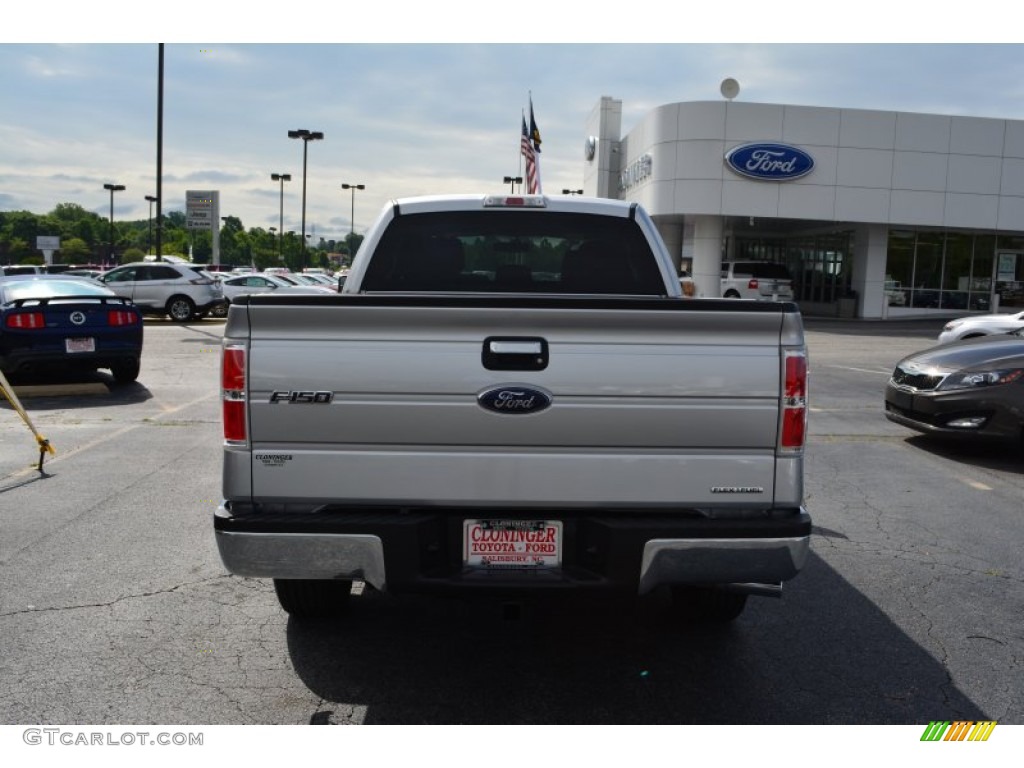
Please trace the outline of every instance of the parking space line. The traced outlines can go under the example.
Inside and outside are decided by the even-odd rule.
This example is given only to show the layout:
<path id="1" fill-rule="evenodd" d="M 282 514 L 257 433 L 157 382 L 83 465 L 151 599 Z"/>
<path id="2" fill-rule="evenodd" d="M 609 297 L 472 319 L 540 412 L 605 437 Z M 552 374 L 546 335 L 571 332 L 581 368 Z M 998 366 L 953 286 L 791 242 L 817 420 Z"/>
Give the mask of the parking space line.
<path id="1" fill-rule="evenodd" d="M 125 434 L 139 428 L 146 426 L 148 424 L 144 421 L 118 429 L 114 432 L 72 449 L 61 452 L 47 461 L 47 467 L 54 464 L 102 444 L 119 438 Z M 218 397 L 219 393 L 214 392 L 177 406 L 165 409 L 153 417 L 143 417 L 158 420 L 170 414 L 175 413 L 203 402 Z M 38 470 L 34 465 L 13 473 L 6 477 L 15 479 L 32 474 L 37 474 Z"/>
<path id="2" fill-rule="evenodd" d="M 856 367 L 835 365 L 827 365 L 826 367 L 859 372 L 882 375 L 891 375 L 891 369 L 878 370 L 874 369 L 865 369 Z"/>

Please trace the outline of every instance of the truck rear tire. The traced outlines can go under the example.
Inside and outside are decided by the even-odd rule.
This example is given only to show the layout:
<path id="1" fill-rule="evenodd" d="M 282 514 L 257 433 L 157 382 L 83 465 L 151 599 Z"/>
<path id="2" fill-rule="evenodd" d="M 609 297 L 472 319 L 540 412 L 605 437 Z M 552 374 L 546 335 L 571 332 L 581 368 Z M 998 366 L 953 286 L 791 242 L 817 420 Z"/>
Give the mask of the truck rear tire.
<path id="1" fill-rule="evenodd" d="M 709 587 L 674 586 L 671 591 L 673 613 L 678 618 L 688 623 L 721 624 L 729 623 L 738 617 L 744 610 L 748 595 L 724 591 Z"/>
<path id="2" fill-rule="evenodd" d="M 274 585 L 278 600 L 282 608 L 290 615 L 298 619 L 332 618 L 339 616 L 346 612 L 351 594 L 352 581 L 348 580 L 326 580 L 274 579 Z"/>

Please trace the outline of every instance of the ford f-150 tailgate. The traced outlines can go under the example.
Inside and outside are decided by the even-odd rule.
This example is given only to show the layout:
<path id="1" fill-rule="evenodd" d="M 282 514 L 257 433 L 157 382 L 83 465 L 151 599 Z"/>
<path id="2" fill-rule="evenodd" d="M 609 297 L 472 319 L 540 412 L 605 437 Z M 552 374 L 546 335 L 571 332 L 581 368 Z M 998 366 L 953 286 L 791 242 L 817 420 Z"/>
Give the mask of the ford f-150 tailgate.
<path id="1" fill-rule="evenodd" d="M 228 450 L 227 497 L 265 502 L 490 507 L 686 508 L 799 506 L 802 495 L 801 475 L 780 450 L 787 349 L 803 350 L 799 316 L 782 305 L 758 305 L 721 312 L 709 303 L 650 299 L 411 297 L 338 296 L 291 301 L 272 297 L 251 297 L 248 312 L 232 312 L 224 339 L 246 358 L 247 443 Z"/>

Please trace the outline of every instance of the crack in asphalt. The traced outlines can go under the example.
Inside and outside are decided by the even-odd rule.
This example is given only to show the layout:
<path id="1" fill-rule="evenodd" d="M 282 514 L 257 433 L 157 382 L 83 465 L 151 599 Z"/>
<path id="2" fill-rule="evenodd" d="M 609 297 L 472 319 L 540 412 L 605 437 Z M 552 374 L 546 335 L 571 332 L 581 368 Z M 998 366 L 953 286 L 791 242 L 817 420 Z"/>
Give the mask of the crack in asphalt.
<path id="1" fill-rule="evenodd" d="M 18 610 L 0 613 L 0 618 L 5 618 L 28 614 L 39 613 L 60 612 L 96 608 L 106 608 L 128 600 L 141 599 L 173 593 L 185 588 L 233 578 L 231 574 L 222 574 L 217 576 L 190 582 L 185 582 L 169 588 L 134 594 L 120 596 L 107 602 L 91 603 L 86 603 L 75 605 L 38 608 L 31 606 Z"/>

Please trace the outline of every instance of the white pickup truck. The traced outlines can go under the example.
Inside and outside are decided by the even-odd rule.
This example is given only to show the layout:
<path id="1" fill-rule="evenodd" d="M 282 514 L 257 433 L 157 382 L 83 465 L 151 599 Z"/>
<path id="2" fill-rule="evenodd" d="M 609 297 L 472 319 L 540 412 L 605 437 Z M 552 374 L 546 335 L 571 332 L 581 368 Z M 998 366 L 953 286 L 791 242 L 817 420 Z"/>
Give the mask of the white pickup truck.
<path id="1" fill-rule="evenodd" d="M 812 523 L 803 506 L 803 456 L 807 411 L 807 358 L 800 313 L 792 303 L 683 298 L 673 261 L 645 211 L 635 204 L 602 199 L 509 195 L 428 197 L 392 201 L 369 230 L 340 294 L 319 296 L 250 295 L 231 306 L 223 340 L 224 499 L 213 522 L 224 566 L 239 576 L 272 578 L 281 606 L 295 617 L 330 616 L 345 610 L 354 579 L 382 591 L 485 591 L 504 596 L 545 589 L 671 590 L 671 605 L 688 618 L 723 622 L 738 617 L 749 594 L 779 595 L 783 582 L 797 575 L 807 556 Z"/>

